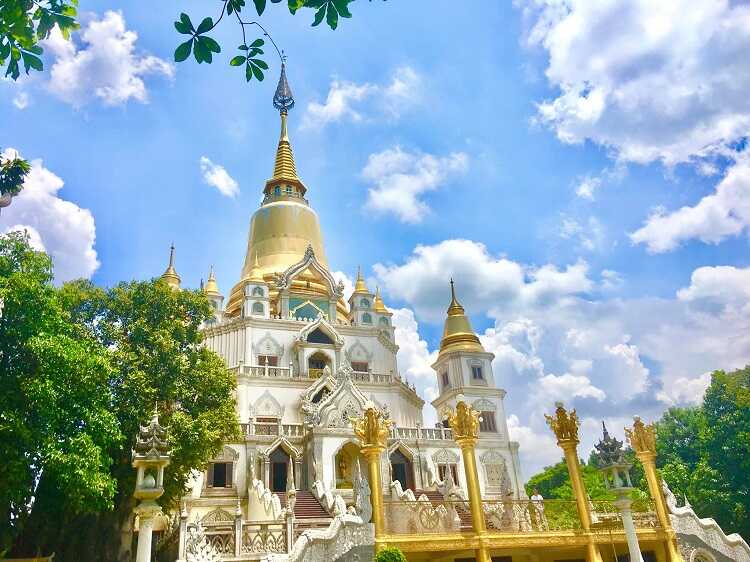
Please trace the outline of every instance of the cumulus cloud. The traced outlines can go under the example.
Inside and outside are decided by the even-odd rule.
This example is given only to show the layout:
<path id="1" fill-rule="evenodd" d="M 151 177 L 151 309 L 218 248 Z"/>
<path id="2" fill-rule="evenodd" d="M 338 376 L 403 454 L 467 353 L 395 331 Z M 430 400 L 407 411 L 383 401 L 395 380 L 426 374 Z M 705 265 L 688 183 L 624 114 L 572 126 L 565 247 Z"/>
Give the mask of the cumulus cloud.
<path id="1" fill-rule="evenodd" d="M 233 198 L 239 194 L 239 185 L 229 174 L 223 166 L 213 163 L 207 156 L 201 156 L 199 163 L 204 182 L 208 185 L 216 188 L 223 196 Z"/>
<path id="2" fill-rule="evenodd" d="M 400 221 L 407 223 L 419 223 L 429 212 L 429 206 L 419 197 L 424 193 L 438 188 L 452 176 L 465 172 L 468 167 L 468 156 L 462 152 L 455 152 L 443 157 L 422 153 L 406 151 L 398 146 L 370 155 L 361 176 L 374 186 L 369 188 L 366 207 L 379 213 L 390 213 L 398 217 Z"/>
<path id="3" fill-rule="evenodd" d="M 747 233 L 750 228 L 750 154 L 746 151 L 739 155 L 737 161 L 729 167 L 725 175 L 717 185 L 715 192 L 704 197 L 695 206 L 685 206 L 669 213 L 663 208 L 658 209 L 649 217 L 641 228 L 630 234 L 631 240 L 636 244 L 645 244 L 649 253 L 662 253 L 674 250 L 687 240 L 698 239 L 705 243 L 717 244 L 729 237 Z"/>
<path id="4" fill-rule="evenodd" d="M 750 84 L 750 70 L 742 54 L 750 50 L 750 7 L 741 3 L 683 0 L 656 3 L 645 0 L 617 0 L 605 3 L 576 0 L 527 0 L 521 3 L 529 29 L 526 39 L 529 45 L 542 47 L 550 55 L 546 75 L 550 84 L 558 90 L 558 97 L 539 103 L 537 119 L 554 130 L 560 140 L 567 143 L 580 143 L 587 139 L 610 148 L 617 160 L 644 163 L 659 160 L 668 165 L 689 161 L 696 156 L 707 154 L 746 134 L 750 126 L 750 99 L 746 94 Z"/>
<path id="5" fill-rule="evenodd" d="M 584 224 L 569 216 L 563 215 L 561 218 L 561 224 L 559 235 L 562 239 L 573 241 L 576 245 L 577 249 L 590 252 L 604 251 L 607 247 L 607 235 L 604 226 L 598 218 L 594 216 L 588 217 Z"/>
<path id="6" fill-rule="evenodd" d="M 28 107 L 30 100 L 28 93 L 21 91 L 13 98 L 12 102 L 15 107 L 20 110 L 24 110 Z"/>
<path id="7" fill-rule="evenodd" d="M 32 168 L 24 184 L 24 189 L 0 215 L 0 231 L 7 232 L 11 230 L 26 230 L 36 248 L 43 248 L 53 259 L 56 282 L 62 282 L 77 278 L 89 278 L 100 265 L 94 247 L 96 233 L 94 218 L 90 211 L 59 197 L 58 193 L 64 184 L 63 180 L 51 171 L 44 167 L 41 158 L 31 161 Z M 4 160 L 17 152 L 12 149 L 8 149 L 1 154 Z"/>
<path id="8" fill-rule="evenodd" d="M 159 75 L 171 78 L 174 74 L 174 68 L 172 64 L 156 56 L 138 53 L 136 49 L 137 33 L 126 28 L 126 23 L 121 12 L 107 11 L 101 19 L 94 18 L 85 25 L 80 32 L 73 35 L 73 40 L 67 42 L 56 27 L 49 38 L 44 43 L 47 51 L 54 56 L 47 87 L 55 96 L 77 108 L 97 99 L 108 106 L 121 105 L 132 99 L 142 103 L 148 103 L 148 90 L 144 78 L 151 75 Z"/>
<path id="9" fill-rule="evenodd" d="M 511 434 L 522 443 L 525 477 L 546 463 L 559 460 L 559 450 L 539 451 L 548 438 L 543 414 L 551 411 L 557 399 L 578 410 L 582 420 L 582 450 L 585 455 L 601 431 L 600 423 L 603 418 L 613 430 L 630 422 L 634 413 L 656 420 L 667 406 L 699 402 L 710 378 L 707 374 L 716 369 L 729 370 L 745 366 L 750 355 L 750 268 L 710 267 L 696 269 L 688 282 L 670 298 L 614 298 L 599 289 L 622 285 L 622 275 L 608 269 L 601 272 L 597 282 L 584 261 L 561 267 L 553 264 L 530 266 L 490 254 L 482 244 L 467 240 L 447 240 L 435 245 L 417 247 L 403 263 L 374 266 L 378 280 L 391 298 L 399 300 L 414 310 L 414 316 L 408 316 L 412 341 L 421 342 L 415 328 L 416 322 L 442 323 L 450 295 L 445 279 L 454 275 L 459 299 L 478 327 L 489 321 L 490 327 L 478 330 L 483 347 L 494 354 L 493 371 L 497 385 L 507 390 L 506 408 L 510 416 Z M 424 371 L 424 380 L 435 380 L 430 368 L 432 350 L 420 342 L 416 362 Z"/>
<path id="10" fill-rule="evenodd" d="M 302 117 L 301 128 L 319 130 L 331 123 L 347 120 L 357 122 L 364 120 L 365 116 L 361 107 L 364 101 L 373 102 L 368 105 L 379 112 L 384 113 L 392 118 L 398 118 L 403 110 L 418 101 L 420 94 L 421 78 L 414 69 L 404 66 L 395 69 L 389 83 L 380 85 L 369 83 L 359 84 L 334 78 L 331 83 L 325 102 L 309 102 Z"/>

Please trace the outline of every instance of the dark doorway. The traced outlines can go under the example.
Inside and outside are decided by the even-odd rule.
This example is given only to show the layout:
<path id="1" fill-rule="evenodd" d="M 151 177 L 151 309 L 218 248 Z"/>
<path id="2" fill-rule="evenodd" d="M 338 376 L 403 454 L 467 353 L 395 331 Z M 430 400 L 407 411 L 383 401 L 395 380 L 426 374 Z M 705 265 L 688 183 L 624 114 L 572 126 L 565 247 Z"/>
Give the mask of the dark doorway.
<path id="1" fill-rule="evenodd" d="M 287 486 L 289 456 L 282 448 L 276 448 L 271 454 L 269 458 L 271 471 L 271 492 L 286 492 Z"/>
<path id="2" fill-rule="evenodd" d="M 413 477 L 412 462 L 398 449 L 390 455 L 392 471 L 392 481 L 399 481 L 403 490 L 409 489 L 413 489 Z"/>

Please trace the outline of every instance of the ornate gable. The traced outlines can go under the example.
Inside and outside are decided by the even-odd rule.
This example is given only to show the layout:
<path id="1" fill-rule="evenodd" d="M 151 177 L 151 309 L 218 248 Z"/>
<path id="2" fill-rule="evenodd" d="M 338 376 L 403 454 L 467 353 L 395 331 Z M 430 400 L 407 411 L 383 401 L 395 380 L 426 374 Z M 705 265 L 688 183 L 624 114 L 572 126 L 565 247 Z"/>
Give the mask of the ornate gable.
<path id="1" fill-rule="evenodd" d="M 373 354 L 372 352 L 368 351 L 366 347 L 357 339 L 356 339 L 355 343 L 350 346 L 345 352 L 346 360 L 351 364 L 352 361 L 366 361 L 368 362 L 372 360 Z"/>
<path id="2" fill-rule="evenodd" d="M 473 402 L 472 406 L 475 410 L 480 411 L 496 411 L 496 406 L 490 401 L 486 399 L 482 398 L 477 400 Z"/>
<path id="3" fill-rule="evenodd" d="M 256 417 L 275 417 L 279 418 L 283 417 L 284 408 L 280 404 L 271 394 L 269 390 L 266 390 L 253 404 L 250 409 L 251 416 Z"/>
<path id="4" fill-rule="evenodd" d="M 434 462 L 437 464 L 440 463 L 446 463 L 450 464 L 459 462 L 459 458 L 457 454 L 453 451 L 446 449 L 440 449 L 434 453 L 432 457 Z"/>
<path id="5" fill-rule="evenodd" d="M 274 355 L 282 358 L 284 351 L 284 346 L 280 343 L 267 331 L 264 336 L 253 345 L 253 350 L 256 355 Z"/>
<path id="6" fill-rule="evenodd" d="M 342 297 L 344 288 L 341 282 L 337 283 L 327 269 L 316 259 L 312 245 L 308 245 L 303 259 L 299 262 L 291 266 L 283 273 L 276 276 L 275 283 L 277 289 L 282 290 L 289 289 L 291 285 L 292 280 L 304 272 L 308 269 L 318 275 L 325 283 L 328 286 L 329 294 L 337 298 Z"/>
<path id="7" fill-rule="evenodd" d="M 361 416 L 367 399 L 351 378 L 351 367 L 345 366 L 338 370 L 335 378 L 329 377 L 325 380 L 319 379 L 304 395 L 302 405 L 302 411 L 305 415 L 306 424 L 314 426 L 327 427 L 350 428 L 349 418 Z M 323 389 L 328 389 L 329 393 L 318 403 L 311 401 Z"/>
<path id="8" fill-rule="evenodd" d="M 329 337 L 335 347 L 342 347 L 344 344 L 344 339 L 326 319 L 320 314 L 316 320 L 306 325 L 298 334 L 296 338 L 296 342 L 301 343 L 308 343 L 310 336 L 317 331 L 321 332 Z"/>
<path id="9" fill-rule="evenodd" d="M 263 457 L 268 458 L 273 451 L 280 447 L 294 460 L 299 461 L 302 457 L 302 452 L 291 444 L 284 436 L 280 436 L 272 442 L 264 451 L 259 453 Z"/>

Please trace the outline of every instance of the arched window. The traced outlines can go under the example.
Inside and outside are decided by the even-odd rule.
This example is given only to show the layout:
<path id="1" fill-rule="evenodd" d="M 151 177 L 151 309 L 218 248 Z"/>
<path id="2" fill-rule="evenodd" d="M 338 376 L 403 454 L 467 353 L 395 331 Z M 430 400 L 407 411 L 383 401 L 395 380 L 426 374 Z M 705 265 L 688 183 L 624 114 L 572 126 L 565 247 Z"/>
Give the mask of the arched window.
<path id="1" fill-rule="evenodd" d="M 275 186 L 274 191 L 274 195 L 279 196 L 281 195 L 281 190 L 280 186 Z"/>
<path id="2" fill-rule="evenodd" d="M 389 324 L 388 318 L 384 317 L 381 317 L 379 321 L 379 323 L 383 326 L 388 326 Z"/>
<path id="3" fill-rule="evenodd" d="M 364 313 L 362 316 L 362 323 L 365 324 L 372 324 L 372 316 L 368 313 Z"/>
<path id="4" fill-rule="evenodd" d="M 360 303 L 361 307 L 365 308 L 369 308 L 370 307 L 370 303 L 368 299 L 364 298 L 363 297 L 360 301 Z"/>
<path id="5" fill-rule="evenodd" d="M 262 287 L 254 287 L 252 291 L 252 295 L 255 296 L 264 296 L 264 291 Z"/>
<path id="6" fill-rule="evenodd" d="M 260 314 L 260 315 L 264 314 L 264 306 L 263 304 L 259 302 L 255 302 L 252 306 L 252 313 L 255 314 Z"/>

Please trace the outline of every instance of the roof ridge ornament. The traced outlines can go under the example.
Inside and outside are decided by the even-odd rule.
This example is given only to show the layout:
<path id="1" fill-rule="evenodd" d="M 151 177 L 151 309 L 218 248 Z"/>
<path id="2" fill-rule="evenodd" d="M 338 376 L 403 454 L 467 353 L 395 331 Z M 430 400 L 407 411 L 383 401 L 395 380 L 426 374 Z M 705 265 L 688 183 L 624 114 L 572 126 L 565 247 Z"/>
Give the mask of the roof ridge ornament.
<path id="1" fill-rule="evenodd" d="M 283 56 L 283 61 L 281 65 L 281 73 L 273 99 L 273 105 L 280 113 L 284 114 L 288 113 L 288 110 L 293 108 L 295 103 L 291 89 L 286 78 L 285 65 L 286 56 Z"/>

